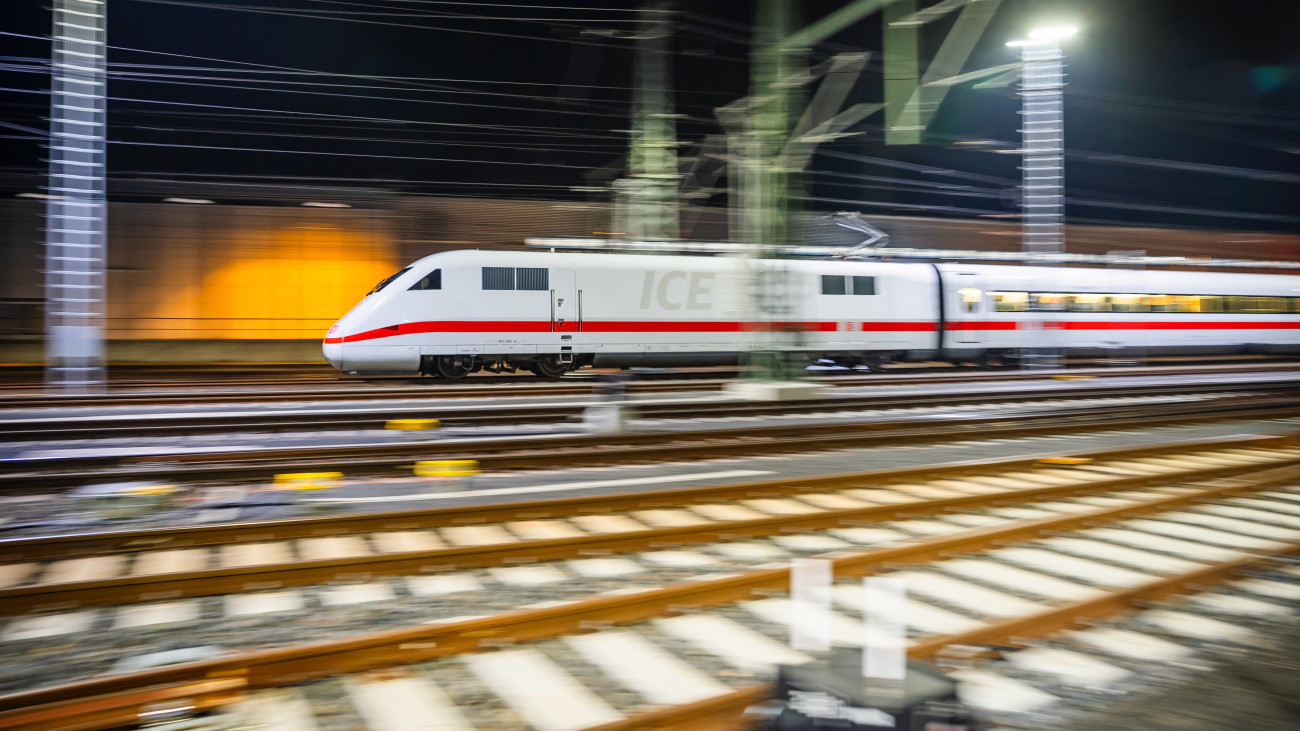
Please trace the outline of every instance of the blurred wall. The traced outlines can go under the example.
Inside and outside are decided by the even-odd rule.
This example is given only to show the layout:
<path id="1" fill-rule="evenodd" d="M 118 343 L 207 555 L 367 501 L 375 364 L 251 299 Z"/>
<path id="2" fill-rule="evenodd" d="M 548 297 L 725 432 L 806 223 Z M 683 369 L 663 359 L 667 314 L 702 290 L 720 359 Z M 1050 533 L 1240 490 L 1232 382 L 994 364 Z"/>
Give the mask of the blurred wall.
<path id="1" fill-rule="evenodd" d="M 112 201 L 109 210 L 107 335 L 110 361 L 320 361 L 319 342 L 331 325 L 382 279 L 415 259 L 448 249 L 519 247 L 527 236 L 585 236 L 602 229 L 608 206 L 585 203 L 413 197 L 373 196 L 349 208 L 303 207 L 293 200 L 280 205 L 198 204 Z M 43 334 L 42 272 L 44 203 L 38 200 L 0 199 L 0 340 L 5 346 L 0 362 L 33 362 L 41 359 L 39 341 Z"/>
<path id="2" fill-rule="evenodd" d="M 109 213 L 109 276 L 107 336 L 114 339 L 317 339 L 378 281 L 400 268 L 390 215 L 384 210 L 216 205 L 171 205 L 148 203 L 115 203 Z"/>

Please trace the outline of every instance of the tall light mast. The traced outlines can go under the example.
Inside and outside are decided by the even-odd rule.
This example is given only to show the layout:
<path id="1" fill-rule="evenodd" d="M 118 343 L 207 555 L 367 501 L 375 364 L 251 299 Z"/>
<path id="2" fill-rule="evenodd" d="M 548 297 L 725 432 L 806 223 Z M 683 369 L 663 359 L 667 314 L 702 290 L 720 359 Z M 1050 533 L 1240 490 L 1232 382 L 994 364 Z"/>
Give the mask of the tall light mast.
<path id="1" fill-rule="evenodd" d="M 105 160 L 106 4 L 103 0 L 55 0 L 54 7 L 48 189 L 45 270 L 46 332 L 45 355 L 47 388 L 68 393 L 82 393 L 101 389 L 104 382 L 104 331 L 106 230 Z"/>
<path id="2" fill-rule="evenodd" d="M 1022 103 L 1022 250 L 1028 253 L 1059 253 L 1064 251 L 1063 228 L 1063 90 L 1064 82 L 1061 40 L 1076 33 L 1073 27 L 1039 28 L 1029 33 L 1028 39 L 1009 42 L 1007 46 L 1020 48 L 1022 58 L 1020 92 Z"/>

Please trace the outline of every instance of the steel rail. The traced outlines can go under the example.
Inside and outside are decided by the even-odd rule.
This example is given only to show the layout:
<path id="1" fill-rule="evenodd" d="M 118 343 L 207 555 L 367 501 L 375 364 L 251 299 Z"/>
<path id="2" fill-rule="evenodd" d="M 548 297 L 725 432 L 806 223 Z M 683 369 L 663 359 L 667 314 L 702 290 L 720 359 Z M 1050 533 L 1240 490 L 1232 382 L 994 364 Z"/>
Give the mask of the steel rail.
<path id="1" fill-rule="evenodd" d="M 591 496 L 540 499 L 517 502 L 292 518 L 283 520 L 191 525 L 4 539 L 0 540 L 0 562 L 44 560 L 68 555 L 187 548 L 243 542 L 287 540 L 309 537 L 406 530 L 679 506 L 694 503 L 815 492 L 843 485 L 879 485 L 902 481 L 954 477 L 993 470 L 1005 471 L 1042 467 L 1042 458 L 1066 456 L 1092 460 L 1130 459 L 1183 452 L 1232 448 L 1285 446 L 1299 437 L 1285 434 L 1199 438 L 1135 446 L 1044 452 L 1027 456 L 985 458 L 916 467 L 897 467 L 858 472 Z"/>
<path id="2" fill-rule="evenodd" d="M 1227 477 L 1260 469 L 1258 464 L 1239 464 L 1087 481 L 1036 488 L 1016 489 L 907 503 L 825 510 L 802 515 L 785 515 L 675 527 L 470 546 L 169 573 L 122 576 L 108 579 L 18 586 L 0 589 L 0 604 L 13 612 L 165 600 L 319 584 L 333 581 L 366 580 L 379 576 L 422 574 L 655 549 L 862 524 L 1043 498 L 1131 489 L 1171 481 L 1198 481 Z M 648 497 L 649 505 L 678 505 L 757 495 L 796 494 L 821 487 L 842 488 L 880 479 L 877 473 L 858 473 L 803 481 L 752 483 Z M 492 512 L 513 517 L 553 515 L 554 506 L 530 506 L 526 504 L 496 507 Z M 448 514 L 429 513 L 405 519 L 406 529 L 447 525 Z M 589 508 L 606 512 L 614 505 L 646 506 L 638 496 L 627 495 Z M 247 541 L 261 538 L 255 527 L 240 537 Z M 1300 464 L 1300 457 L 1276 461 L 1273 466 Z"/>
<path id="3" fill-rule="evenodd" d="M 926 415 L 885 422 L 791 424 L 703 431 L 582 434 L 441 443 L 430 441 L 368 445 L 318 446 L 227 452 L 117 457 L 112 456 L 6 461 L 7 472 L 0 473 L 0 488 L 12 484 L 26 488 L 77 485 L 90 481 L 166 479 L 196 481 L 225 480 L 265 480 L 277 473 L 327 469 L 353 476 L 382 474 L 408 469 L 414 461 L 433 459 L 476 459 L 484 470 L 541 469 L 612 464 L 637 460 L 658 461 L 928 442 L 951 438 L 1005 438 L 1068 431 L 1093 426 L 1108 428 L 1141 427 L 1244 418 L 1274 418 L 1300 412 L 1300 402 L 1291 396 L 1235 398 L 1229 408 L 1219 400 L 1122 408 L 1102 406 L 1072 407 L 954 419 L 943 415 Z"/>
<path id="4" fill-rule="evenodd" d="M 340 377 L 334 374 L 305 382 L 301 379 L 269 381 L 193 381 L 167 385 L 145 382 L 150 391 L 112 392 L 98 395 L 22 394 L 5 397 L 4 392 L 17 387 L 0 384 L 0 409 L 165 405 L 192 405 L 198 403 L 269 403 L 298 400 L 324 401 L 420 398 L 456 399 L 503 396 L 503 386 L 511 396 L 557 396 L 590 394 L 599 383 L 597 373 L 563 377 L 558 381 L 505 377 L 477 378 L 455 384 L 437 381 L 418 382 L 418 378 L 400 378 L 387 385 L 381 380 Z M 1072 368 L 1060 372 L 1042 371 L 971 371 L 955 366 L 847 376 L 833 372 L 809 372 L 810 378 L 821 384 L 840 386 L 892 386 L 937 383 L 993 383 L 1058 379 L 1148 375 L 1166 376 L 1295 370 L 1297 363 L 1269 361 L 1256 363 L 1223 365 Z M 646 375 L 623 384 L 628 393 L 659 393 L 691 390 L 716 391 L 736 376 L 721 378 L 695 372 Z M 199 389 L 249 389 L 206 392 Z M 363 379 L 366 385 L 347 385 Z M 257 390 L 269 387 L 277 388 L 272 392 Z M 419 385 L 404 385 L 413 380 Z"/>
<path id="5" fill-rule="evenodd" d="M 197 695 L 205 682 L 232 679 L 248 690 L 294 684 L 336 675 L 399 665 L 587 631 L 744 600 L 760 594 L 786 591 L 790 578 L 790 568 L 773 568 L 713 579 L 682 582 L 629 595 L 603 596 L 555 607 L 525 609 L 475 619 L 409 628 L 112 676 L 106 676 L 0 696 L 0 728 L 52 729 L 57 728 L 101 729 L 135 723 L 146 706 L 142 700 L 161 689 L 192 688 Z M 867 576 L 903 564 L 924 563 L 943 556 L 981 551 L 1002 543 L 1178 507 L 1245 491 L 1256 490 L 1300 476 L 1300 467 L 1294 465 L 1221 480 L 1199 490 L 1124 506 L 1050 518 L 1018 521 L 1014 524 L 831 558 L 836 576 Z M 759 687 L 744 689 L 705 703 L 664 709 L 601 727 L 600 731 L 677 727 L 676 719 L 714 718 L 719 724 L 763 695 Z M 1116 592 L 1113 605 L 1124 609 L 1137 602 L 1203 586 L 1272 556 L 1261 555 L 1215 564 L 1204 569 Z M 1099 616 L 1103 603 L 1081 602 L 1034 615 L 1039 621 L 992 625 L 1009 636 L 1026 637 L 1037 631 L 1052 631 L 1075 621 L 1068 615 L 1071 608 L 1083 613 L 1078 619 Z M 917 657 L 960 641 L 982 641 L 972 632 L 917 647 Z M 1300 552 L 1300 542 L 1292 542 L 1273 554 Z M 210 692 L 194 703 L 217 704 Z M 1002 638 L 995 630 L 987 638 Z"/>
<path id="6" fill-rule="evenodd" d="M 338 412 L 325 409 L 297 410 L 301 403 L 285 403 L 285 409 L 227 414 L 219 412 L 174 414 L 97 412 L 92 418 L 52 415 L 48 417 L 0 415 L 0 440 L 62 439 L 212 433 L 224 433 L 237 430 L 278 430 L 381 429 L 389 420 L 407 418 L 438 419 L 449 425 L 515 424 L 565 420 L 579 416 L 592 402 L 578 401 L 567 403 L 531 404 L 501 404 L 467 410 L 463 405 L 439 403 L 402 406 L 356 405 Z M 1212 392 L 1296 391 L 1300 386 L 1292 374 L 1278 374 L 1278 379 L 1222 383 L 1134 384 L 1110 386 L 1063 388 L 1060 383 L 1042 384 L 1013 391 L 955 394 L 945 392 L 884 395 L 874 394 L 835 396 L 792 402 L 756 402 L 722 398 L 714 400 L 629 401 L 624 404 L 644 415 L 660 418 L 782 414 L 822 411 L 828 409 L 878 409 L 996 403 L 1034 398 L 1045 402 L 1064 399 L 1103 398 L 1140 393 L 1144 395 L 1181 395 Z"/>

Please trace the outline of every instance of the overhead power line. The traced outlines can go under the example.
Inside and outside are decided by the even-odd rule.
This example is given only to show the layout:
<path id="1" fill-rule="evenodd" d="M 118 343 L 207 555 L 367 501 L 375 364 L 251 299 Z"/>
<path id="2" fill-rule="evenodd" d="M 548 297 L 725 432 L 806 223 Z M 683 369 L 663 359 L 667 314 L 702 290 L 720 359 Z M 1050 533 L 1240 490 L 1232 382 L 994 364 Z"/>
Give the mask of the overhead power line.
<path id="1" fill-rule="evenodd" d="M 448 162 L 491 165 L 561 168 L 588 170 L 590 166 L 583 166 L 552 163 L 540 163 L 513 161 L 497 161 L 477 159 L 451 158 L 345 152 L 328 152 L 305 150 L 291 150 L 281 149 L 187 144 L 117 140 L 110 140 L 108 144 L 151 147 L 205 150 L 228 152 L 252 152 L 274 154 L 303 155 L 374 159 L 390 159 L 435 162 Z"/>
<path id="2" fill-rule="evenodd" d="M 555 42 L 578 45 L 624 48 L 623 44 L 610 43 L 595 41 L 477 30 L 418 24 L 411 24 L 324 15 L 309 11 L 280 10 L 200 2 L 189 0 L 133 0 L 142 3 L 219 10 L 288 17 L 344 22 L 421 30 L 460 33 L 475 35 Z"/>

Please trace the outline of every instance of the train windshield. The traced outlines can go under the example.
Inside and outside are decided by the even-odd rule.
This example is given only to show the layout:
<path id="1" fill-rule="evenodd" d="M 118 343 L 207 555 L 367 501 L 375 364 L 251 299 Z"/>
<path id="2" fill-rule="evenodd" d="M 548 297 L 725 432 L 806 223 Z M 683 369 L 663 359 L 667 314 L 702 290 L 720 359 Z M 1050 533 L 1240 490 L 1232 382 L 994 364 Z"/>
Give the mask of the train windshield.
<path id="1" fill-rule="evenodd" d="M 409 271 L 410 271 L 411 267 L 407 267 L 386 278 L 380 282 L 366 294 L 367 297 L 380 291 L 393 281 Z"/>

